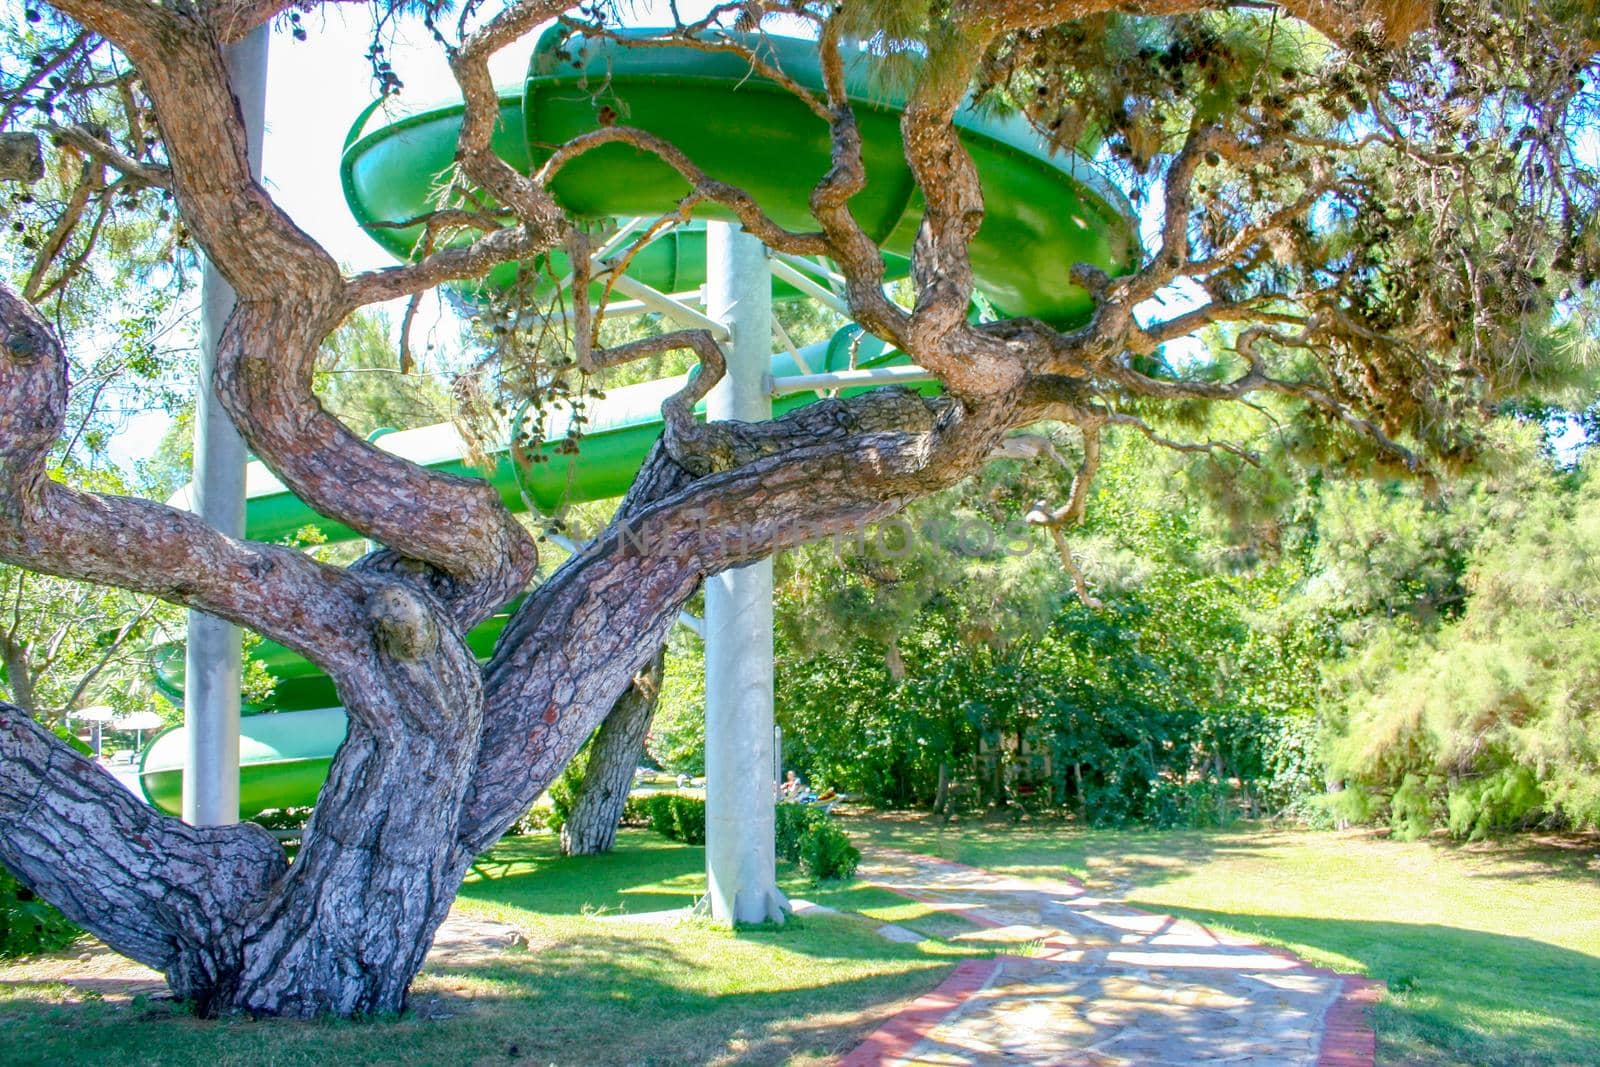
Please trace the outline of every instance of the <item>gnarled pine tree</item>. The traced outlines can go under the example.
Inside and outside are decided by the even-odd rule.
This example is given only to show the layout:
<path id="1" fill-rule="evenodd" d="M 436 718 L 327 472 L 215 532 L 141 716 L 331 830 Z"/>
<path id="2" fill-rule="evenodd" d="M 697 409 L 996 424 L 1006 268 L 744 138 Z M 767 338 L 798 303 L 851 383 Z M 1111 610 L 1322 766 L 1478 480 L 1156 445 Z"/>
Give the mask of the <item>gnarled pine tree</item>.
<path id="1" fill-rule="evenodd" d="M 346 1015 L 398 1010 L 469 863 L 531 805 L 655 654 L 681 606 L 708 574 L 883 516 L 978 469 L 1014 432 L 1047 419 L 1077 428 L 1083 457 L 1071 498 L 1041 512 L 1070 567 L 1067 532 L 1081 515 L 1103 433 L 1134 432 L 1171 446 L 1254 457 L 1271 434 L 1314 435 L 1358 465 L 1413 469 L 1470 455 L 1475 418 L 1512 391 L 1538 386 L 1547 367 L 1529 329 L 1578 314 L 1595 266 L 1594 175 L 1583 164 L 1578 126 L 1592 117 L 1597 29 L 1578 0 L 1286 0 L 1278 7 L 1214 0 L 914 0 L 725 3 L 679 35 L 700 47 L 723 25 L 749 32 L 780 13 L 813 25 L 826 88 L 807 100 L 832 137 L 832 163 L 809 197 L 816 227 L 793 233 L 677 150 L 622 122 L 573 139 L 534 175 L 521 174 L 490 150 L 497 105 L 488 58 L 560 15 L 600 36 L 616 23 L 603 5 L 542 0 L 419 6 L 445 46 L 466 105 L 457 154 L 461 174 L 503 207 L 505 223 L 396 267 L 349 276 L 252 179 L 222 51 L 264 21 L 317 7 L 315 0 L 53 0 L 70 33 L 4 92 L 7 129 L 42 134 L 86 162 L 86 203 L 120 183 L 169 190 L 182 223 L 239 294 L 219 347 L 216 389 L 251 449 L 303 501 L 384 546 L 348 568 L 328 566 L 287 548 L 230 539 L 159 503 L 78 492 L 44 476 L 68 400 L 61 341 L 25 298 L 0 287 L 0 559 L 24 568 L 146 592 L 246 626 L 309 658 L 336 681 L 350 725 L 294 864 L 259 827 L 192 828 L 149 809 L 14 708 L 0 706 L 0 861 L 115 949 L 157 968 L 203 1012 Z M 845 278 L 853 317 L 942 380 L 938 399 L 889 390 L 811 404 L 771 423 L 696 425 L 690 411 L 724 371 L 711 336 L 690 330 L 610 349 L 579 345 L 586 368 L 689 348 L 703 370 L 665 409 L 666 432 L 618 510 L 636 538 L 610 530 L 527 595 L 486 666 L 475 663 L 462 634 L 531 583 L 537 546 L 485 483 L 432 472 L 370 446 L 322 408 L 311 389 L 319 345 L 351 312 L 583 241 L 546 186 L 578 154 L 619 141 L 660 155 L 683 174 L 697 201 L 719 203 L 772 249 L 831 258 Z M 972 321 L 969 243 L 984 219 L 984 194 L 952 119 L 972 91 L 1020 108 L 1063 146 L 1097 130 L 1130 189 L 1157 202 L 1158 224 L 1138 269 L 1115 279 L 1082 267 L 1075 280 L 1095 301 L 1091 319 L 1068 333 L 1036 320 Z M 903 152 L 927 205 L 913 251 L 911 308 L 886 296 L 881 253 L 850 212 L 866 177 L 841 55 L 859 41 L 904 60 Z M 26 107 L 108 49 L 123 58 L 136 142 Z M 1246 441 L 1186 440 L 1189 412 L 1236 404 Z M 1228 342 L 1220 360 L 1163 360 L 1163 344 L 1213 328 Z M 1191 297 L 1169 314 L 1153 299 L 1177 287 Z"/>

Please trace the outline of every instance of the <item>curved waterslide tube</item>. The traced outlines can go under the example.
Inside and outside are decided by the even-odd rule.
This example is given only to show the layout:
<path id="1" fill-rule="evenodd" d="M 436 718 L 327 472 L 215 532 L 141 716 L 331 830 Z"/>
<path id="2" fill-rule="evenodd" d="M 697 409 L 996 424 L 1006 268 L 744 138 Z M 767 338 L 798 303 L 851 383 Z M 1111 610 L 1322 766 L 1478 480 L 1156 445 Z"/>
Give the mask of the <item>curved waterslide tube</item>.
<path id="1" fill-rule="evenodd" d="M 548 157 L 549 147 L 597 127 L 604 108 L 675 143 L 713 177 L 744 187 L 785 227 L 810 228 L 808 192 L 829 165 L 828 131 L 816 116 L 785 89 L 756 77 L 738 56 L 683 48 L 632 48 L 549 33 L 538 45 L 521 93 L 503 93 L 494 144 L 501 156 L 525 171 Z M 1084 321 L 1091 301 L 1069 278 L 1073 264 L 1084 261 L 1114 275 L 1130 268 L 1137 252 L 1135 219 L 1122 196 L 1076 153 L 1051 153 L 1022 121 L 966 110 L 956 121 L 986 190 L 987 214 L 970 252 L 978 284 L 997 309 L 1067 327 Z M 503 450 L 488 477 L 510 509 L 553 512 L 564 504 L 612 498 L 625 492 L 661 430 L 660 403 L 684 384 L 679 377 L 614 389 L 585 409 L 585 432 L 575 456 L 557 452 L 572 412 L 556 411 L 542 428 L 546 461 L 521 470 Z M 269 642 L 252 651 L 279 683 L 267 714 L 246 717 L 241 740 L 241 813 L 312 804 L 346 728 L 331 682 L 305 660 Z M 421 232 L 382 225 L 412 219 L 428 211 L 435 186 L 453 163 L 462 107 L 456 104 L 389 121 L 374 106 L 360 116 L 348 140 L 340 171 L 351 212 L 375 241 L 401 259 L 410 258 Z M 923 207 L 901 152 L 897 97 L 873 83 L 867 58 L 848 64 L 848 86 L 858 115 L 869 182 L 851 204 L 857 219 L 885 250 L 889 277 L 902 274 Z M 681 178 L 652 155 L 612 144 L 577 158 L 553 182 L 553 195 L 576 217 L 596 220 L 670 213 L 688 190 Z M 257 462 L 247 475 L 247 537 L 276 540 L 313 525 L 330 541 L 354 539 L 357 533 L 312 511 Z M 688 226 L 658 238 L 629 263 L 628 277 L 666 294 L 692 290 L 704 283 L 704 234 Z M 849 326 L 827 342 L 772 357 L 774 378 L 903 364 L 905 357 Z M 384 435 L 378 446 L 436 469 L 478 477 L 454 428 L 447 424 Z M 179 727 L 157 736 L 147 748 L 140 776 L 147 798 L 167 811 L 179 811 L 185 742 Z M 757 47 L 799 84 L 818 92 L 822 82 L 811 43 L 766 37 Z M 182 695 L 182 655 L 157 660 L 157 684 L 176 700 Z M 503 612 L 475 629 L 468 639 L 479 656 L 487 656 L 509 616 Z M 816 392 L 775 398 L 774 416 L 815 399 Z M 537 267 L 548 278 L 562 278 L 568 266 L 558 254 Z M 509 264 L 488 277 L 488 286 L 509 285 L 519 269 Z M 774 296 L 792 298 L 806 293 L 779 279 Z M 711 206 L 704 217 L 727 217 Z"/>

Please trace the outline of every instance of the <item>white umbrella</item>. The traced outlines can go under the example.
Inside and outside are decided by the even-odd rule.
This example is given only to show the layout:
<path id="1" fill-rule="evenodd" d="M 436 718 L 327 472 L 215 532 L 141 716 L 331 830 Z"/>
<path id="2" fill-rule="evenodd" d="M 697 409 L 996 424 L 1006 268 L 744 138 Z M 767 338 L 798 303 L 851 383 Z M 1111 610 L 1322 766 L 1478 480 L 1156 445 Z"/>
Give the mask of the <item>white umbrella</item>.
<path id="1" fill-rule="evenodd" d="M 68 712 L 68 717 L 91 723 L 106 723 L 114 721 L 116 717 L 114 709 L 106 705 L 97 705 Z"/>
<path id="2" fill-rule="evenodd" d="M 165 722 L 159 714 L 148 710 L 131 713 L 117 720 L 115 724 L 117 729 L 125 731 L 134 731 L 136 735 L 135 755 L 142 749 L 142 733 L 147 730 L 156 730 L 165 726 Z"/>
<path id="3" fill-rule="evenodd" d="M 67 718 L 92 723 L 93 753 L 98 757 L 101 751 L 101 732 L 103 724 L 114 721 L 116 717 L 114 710 L 106 705 L 96 705 L 69 712 Z"/>

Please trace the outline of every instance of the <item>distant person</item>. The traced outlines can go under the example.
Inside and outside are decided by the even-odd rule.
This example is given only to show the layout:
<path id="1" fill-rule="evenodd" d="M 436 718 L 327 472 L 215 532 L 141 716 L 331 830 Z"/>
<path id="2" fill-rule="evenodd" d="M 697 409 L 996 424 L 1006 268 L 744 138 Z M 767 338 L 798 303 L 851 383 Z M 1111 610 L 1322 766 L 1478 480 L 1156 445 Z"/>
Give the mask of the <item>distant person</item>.
<path id="1" fill-rule="evenodd" d="M 779 786 L 779 799 L 783 801 L 799 801 L 807 789 L 792 768 L 786 774 L 785 778 Z"/>

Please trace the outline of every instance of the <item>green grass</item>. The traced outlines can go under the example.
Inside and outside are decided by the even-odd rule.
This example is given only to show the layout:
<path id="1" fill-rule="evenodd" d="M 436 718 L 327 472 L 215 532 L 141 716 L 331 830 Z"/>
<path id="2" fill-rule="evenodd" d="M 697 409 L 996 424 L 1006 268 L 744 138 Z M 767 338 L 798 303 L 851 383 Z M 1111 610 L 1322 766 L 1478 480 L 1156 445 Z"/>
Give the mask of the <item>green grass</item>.
<path id="1" fill-rule="evenodd" d="M 476 865 L 461 896 L 462 911 L 511 923 L 526 932 L 533 950 L 509 952 L 491 963 L 426 972 L 415 987 L 414 1010 L 400 1019 L 366 1023 L 200 1022 L 166 1001 L 116 1006 L 51 983 L 19 984 L 0 967 L 0 1063 L 235 1064 L 479 1064 L 822 1063 L 854 1044 L 904 1000 L 936 985 L 957 957 L 988 952 L 982 945 L 948 941 L 974 929 L 961 919 L 857 882 L 812 887 L 789 868 L 780 873 L 786 891 L 842 912 L 732 934 L 695 921 L 667 927 L 619 922 L 616 915 L 683 907 L 703 891 L 703 850 L 624 830 L 614 854 L 563 860 L 549 835 L 510 840 Z M 1600 840 L 1569 840 L 1461 847 L 1432 842 L 1396 843 L 1366 833 L 1085 831 L 1045 824 L 937 826 L 920 818 L 848 819 L 846 829 L 864 841 L 921 851 L 1025 877 L 1075 875 L 1142 905 L 1288 947 L 1316 963 L 1374 976 L 1390 987 L 1374 1018 L 1384 1064 L 1594 1064 L 1600 1054 Z M 881 922 L 896 922 L 934 938 L 915 947 L 890 943 L 872 931 Z"/>
<path id="2" fill-rule="evenodd" d="M 704 890 L 703 850 L 665 841 L 645 831 L 623 831 L 616 852 L 599 858 L 561 859 L 548 835 L 509 840 L 476 866 L 458 905 L 469 914 L 511 922 L 527 934 L 532 950 L 510 952 L 489 964 L 426 971 L 415 986 L 412 1011 L 398 1020 L 355 1023 L 228 1020 L 202 1023 L 171 1003 L 70 1003 L 62 985 L 18 985 L 0 967 L 0 1063 L 70 1063 L 251 1065 L 404 1064 L 584 1064 L 821 1063 L 853 1046 L 906 999 L 936 986 L 959 956 L 983 951 L 933 941 L 906 947 L 881 938 L 858 916 L 808 916 L 778 928 L 753 928 L 734 934 L 697 921 L 665 926 L 618 922 L 611 916 L 683 906 Z M 854 899 L 875 911 L 903 903 L 900 898 L 860 887 L 806 888 L 791 872 L 786 884 L 793 891 L 836 908 Z M 928 920 L 914 905 L 906 918 Z"/>
<path id="3" fill-rule="evenodd" d="M 1290 948 L 1315 963 L 1380 979 L 1389 990 L 1374 1014 L 1381 1062 L 1397 1064 L 1600 1064 L 1600 840 L 1588 838 L 1461 846 L 1440 842 L 1397 843 L 1368 833 L 1087 831 L 1047 825 L 957 825 L 945 830 L 924 819 L 851 819 L 846 828 L 874 843 L 912 849 L 1020 876 L 1049 877 L 1070 874 L 1124 894 L 1130 902 Z"/>

